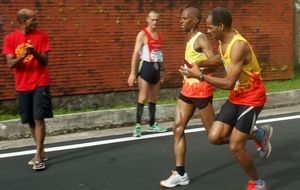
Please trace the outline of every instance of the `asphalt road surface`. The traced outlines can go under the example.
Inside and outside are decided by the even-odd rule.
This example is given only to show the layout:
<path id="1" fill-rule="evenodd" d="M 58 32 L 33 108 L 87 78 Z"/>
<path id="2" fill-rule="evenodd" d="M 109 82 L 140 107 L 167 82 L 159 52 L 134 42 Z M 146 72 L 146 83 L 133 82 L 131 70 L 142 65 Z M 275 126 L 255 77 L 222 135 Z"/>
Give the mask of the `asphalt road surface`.
<path id="1" fill-rule="evenodd" d="M 174 167 L 173 144 L 172 132 L 160 134 L 147 134 L 140 138 L 132 138 L 131 133 L 121 135 L 50 144 L 46 146 L 49 157 L 46 170 L 38 172 L 33 170 L 26 164 L 33 157 L 34 147 L 30 146 L 0 150 L 0 190 L 154 190 L 161 189 L 159 181 L 168 177 Z M 187 186 L 181 186 L 174 189 L 180 190 L 241 190 L 245 189 L 247 178 L 229 153 L 227 145 L 218 146 L 209 144 L 204 131 L 198 126 L 189 126 L 186 132 L 187 141 L 186 168 L 192 182 Z M 259 118 L 258 124 L 270 123 L 274 128 L 274 132 L 272 140 L 272 155 L 266 160 L 261 160 L 255 150 L 254 143 L 250 140 L 246 146 L 255 160 L 259 174 L 267 183 L 268 190 L 295 190 L 300 189 L 300 116 L 300 112 Z"/>

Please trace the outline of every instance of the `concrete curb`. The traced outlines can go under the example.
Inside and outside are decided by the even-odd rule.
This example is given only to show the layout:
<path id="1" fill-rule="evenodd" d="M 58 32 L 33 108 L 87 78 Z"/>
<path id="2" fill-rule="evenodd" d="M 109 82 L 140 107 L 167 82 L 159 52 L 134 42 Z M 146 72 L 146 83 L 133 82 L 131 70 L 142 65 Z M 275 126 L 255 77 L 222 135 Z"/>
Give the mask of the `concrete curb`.
<path id="1" fill-rule="evenodd" d="M 101 130 L 111 128 L 121 127 L 130 125 L 134 124 L 135 120 L 135 108 L 130 108 L 126 109 L 110 110 L 105 110 L 89 112 L 71 114 L 59 115 L 51 119 L 46 119 L 47 131 L 48 136 L 64 134 L 90 130 Z M 268 100 L 265 106 L 265 109 L 269 109 L 283 107 L 300 104 L 300 89 L 294 90 L 276 93 L 267 93 Z M 25 138 L 30 137 L 30 131 L 27 125 L 22 125 L 19 119 L 4 121 L 0 122 L 0 140 L 9 139 L 14 139 Z M 174 114 L 175 108 L 174 104 L 170 104 L 166 105 L 158 105 L 156 117 L 159 122 L 163 122 L 172 121 L 174 118 Z M 215 99 L 213 104 L 214 104 L 215 111 L 218 111 L 223 103 L 227 100 L 225 99 Z M 148 118 L 148 110 L 145 106 L 144 118 Z M 194 117 L 197 117 L 196 113 Z"/>

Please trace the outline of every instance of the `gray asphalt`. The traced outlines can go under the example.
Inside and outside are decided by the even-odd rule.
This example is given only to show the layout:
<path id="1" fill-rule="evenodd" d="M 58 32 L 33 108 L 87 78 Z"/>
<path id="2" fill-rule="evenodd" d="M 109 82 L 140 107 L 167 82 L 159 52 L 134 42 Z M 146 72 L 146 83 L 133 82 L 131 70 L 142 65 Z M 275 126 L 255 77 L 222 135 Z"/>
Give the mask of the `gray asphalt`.
<path id="1" fill-rule="evenodd" d="M 4 158 L 0 158 L 0 190 L 48 190 L 52 189 L 63 190 L 138 190 L 152 190 L 161 189 L 159 181 L 168 177 L 174 167 L 174 159 L 172 145 L 172 135 L 154 138 L 135 140 L 109 144 L 66 150 L 50 152 L 46 170 L 41 172 L 33 171 L 26 163 L 32 158 L 33 154 Z M 230 154 L 226 145 L 218 146 L 208 144 L 205 132 L 194 132 L 187 134 L 188 151 L 186 168 L 191 180 L 190 185 L 175 188 L 193 190 L 199 189 L 216 190 L 244 190 L 247 179 Z M 274 134 L 272 140 L 273 152 L 268 160 L 260 160 L 255 150 L 253 142 L 249 142 L 247 146 L 257 165 L 258 172 L 266 181 L 269 190 L 295 190 L 300 188 L 300 153 L 299 149 L 300 143 L 299 135 L 300 131 L 299 125 L 300 119 L 292 120 L 278 121 L 271 123 L 274 128 Z M 100 137 L 88 138 L 59 142 L 47 143 L 46 148 L 82 143 L 100 141 L 130 137 L 131 133 L 121 133 L 117 135 L 109 135 Z M 273 114 L 262 114 L 259 120 L 284 117 L 294 115 L 300 115 L 300 112 L 294 110 L 290 113 L 273 111 Z M 6 153 L 17 152 L 34 149 L 32 145 L 23 144 L 18 146 L 6 148 L 0 151 L 0 156 Z M 191 129 L 199 126 L 192 125 L 187 128 Z M 145 134 L 145 138 L 151 134 Z"/>

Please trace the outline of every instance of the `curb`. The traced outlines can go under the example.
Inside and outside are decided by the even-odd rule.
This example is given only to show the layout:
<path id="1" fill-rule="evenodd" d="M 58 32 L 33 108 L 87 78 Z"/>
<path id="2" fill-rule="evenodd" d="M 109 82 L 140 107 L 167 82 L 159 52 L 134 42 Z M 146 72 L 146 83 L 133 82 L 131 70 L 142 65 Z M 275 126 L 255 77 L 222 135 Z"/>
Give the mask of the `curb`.
<path id="1" fill-rule="evenodd" d="M 47 131 L 46 130 L 47 136 L 49 136 L 79 132 L 83 131 L 94 130 L 101 130 L 105 129 L 122 127 L 126 126 L 133 125 L 135 121 L 135 108 L 126 108 L 128 109 L 108 110 L 104 110 L 80 113 L 60 115 L 54 117 L 50 119 L 46 119 Z M 267 102 L 265 105 L 265 109 L 270 109 L 282 107 L 286 107 L 294 105 L 300 104 L 300 89 L 288 91 L 275 93 L 267 93 Z M 21 124 L 20 119 L 14 119 L 0 122 L 0 140 L 9 139 L 13 140 L 14 139 L 27 138 L 31 136 L 31 134 L 28 126 Z M 164 122 L 173 121 L 174 117 L 175 108 L 174 104 L 168 104 L 164 105 L 158 105 L 157 108 L 156 119 L 160 122 Z M 213 103 L 215 111 L 219 110 L 221 106 L 226 100 L 226 99 L 215 99 Z M 145 105 L 144 118 L 148 118 L 148 110 Z M 194 118 L 199 116 L 195 113 Z"/>

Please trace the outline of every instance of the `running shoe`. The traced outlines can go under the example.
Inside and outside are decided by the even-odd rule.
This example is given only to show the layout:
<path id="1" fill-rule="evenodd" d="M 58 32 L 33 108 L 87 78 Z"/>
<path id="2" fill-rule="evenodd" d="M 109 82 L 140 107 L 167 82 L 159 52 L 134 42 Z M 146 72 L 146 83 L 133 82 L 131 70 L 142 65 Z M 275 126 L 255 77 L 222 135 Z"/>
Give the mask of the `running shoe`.
<path id="1" fill-rule="evenodd" d="M 133 132 L 133 137 L 141 137 L 142 136 L 141 129 L 141 125 L 140 124 L 136 124 L 135 128 Z"/>
<path id="2" fill-rule="evenodd" d="M 271 125 L 267 124 L 268 125 L 259 126 L 257 130 L 262 130 L 264 131 L 264 135 L 262 139 L 257 139 L 255 140 L 256 146 L 257 151 L 258 151 L 261 158 L 264 159 L 268 158 L 270 154 L 272 149 L 270 140 L 272 136 L 273 132 L 273 127 Z"/>
<path id="3" fill-rule="evenodd" d="M 265 181 L 263 180 L 259 180 L 261 184 L 257 184 L 257 182 L 255 181 L 248 181 L 247 185 L 246 190 L 267 190 Z"/>
<path id="4" fill-rule="evenodd" d="M 147 127 L 147 131 L 150 132 L 166 132 L 167 130 L 167 129 L 160 127 L 160 125 L 155 122 L 151 127 L 150 125 Z"/>
<path id="5" fill-rule="evenodd" d="M 179 175 L 177 171 L 172 171 L 172 175 L 167 179 L 166 180 L 162 180 L 160 183 L 161 186 L 167 188 L 171 188 L 175 187 L 179 185 L 188 185 L 190 181 L 189 180 L 188 174 L 186 172 L 183 176 Z"/>

